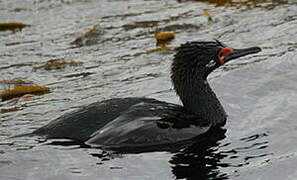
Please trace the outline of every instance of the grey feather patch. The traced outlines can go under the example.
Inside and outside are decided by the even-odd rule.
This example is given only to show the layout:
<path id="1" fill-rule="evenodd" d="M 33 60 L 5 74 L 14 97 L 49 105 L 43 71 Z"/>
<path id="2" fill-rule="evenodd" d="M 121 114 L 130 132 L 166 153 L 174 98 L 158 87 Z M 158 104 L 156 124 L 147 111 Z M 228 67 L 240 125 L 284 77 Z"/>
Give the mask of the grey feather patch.
<path id="1" fill-rule="evenodd" d="M 211 67 L 215 66 L 216 62 L 213 60 L 211 60 L 207 65 L 206 63 L 206 67 L 210 68 Z"/>

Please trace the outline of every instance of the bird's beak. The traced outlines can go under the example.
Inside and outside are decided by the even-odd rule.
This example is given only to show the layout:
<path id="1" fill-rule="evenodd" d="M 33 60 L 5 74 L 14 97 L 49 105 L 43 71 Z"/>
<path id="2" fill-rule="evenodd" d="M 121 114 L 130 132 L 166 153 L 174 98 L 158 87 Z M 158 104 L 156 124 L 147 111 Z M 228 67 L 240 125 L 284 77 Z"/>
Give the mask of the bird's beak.
<path id="1" fill-rule="evenodd" d="M 261 51 L 261 48 L 259 47 L 249 47 L 251 48 L 239 49 L 233 49 L 233 52 L 229 53 L 226 57 L 225 55 L 224 61 L 225 63 L 231 60 L 241 57 L 251 54 L 257 53 Z"/>

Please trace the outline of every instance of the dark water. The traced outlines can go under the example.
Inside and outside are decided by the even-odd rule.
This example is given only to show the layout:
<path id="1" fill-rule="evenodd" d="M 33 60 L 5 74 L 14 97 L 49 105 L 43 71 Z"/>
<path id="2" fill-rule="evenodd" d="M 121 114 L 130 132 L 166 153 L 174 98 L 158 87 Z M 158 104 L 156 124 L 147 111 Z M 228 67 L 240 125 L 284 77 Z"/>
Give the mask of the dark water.
<path id="1" fill-rule="evenodd" d="M 68 0 L 50 1 L 46 0 L 6 1 L 0 0 L 0 22 L 22 22 L 32 25 L 19 32 L 0 32 L 0 80 L 19 78 L 52 88 L 52 93 L 39 97 L 1 102 L 0 109 L 16 109 L 10 112 L 1 111 L 0 128 L 0 180 L 43 179 L 84 179 L 88 180 L 123 179 L 135 180 L 144 179 L 202 179 L 254 179 L 293 180 L 297 178 L 297 125 L 296 121 L 297 113 L 297 59 L 297 2 L 282 0 L 267 1 L 260 3 L 256 1 L 225 7 L 213 3 L 194 1 L 167 1 L 147 0 L 139 1 L 133 0 L 123 1 Z M 117 97 L 138 96 L 147 96 L 174 103 L 180 103 L 173 90 L 169 77 L 169 68 L 174 52 L 157 52 L 143 55 L 144 51 L 155 48 L 155 41 L 152 37 L 155 32 L 172 31 L 176 33 L 176 37 L 169 46 L 176 46 L 187 41 L 196 40 L 208 40 L 217 38 L 234 48 L 257 46 L 264 48 L 261 53 L 239 59 L 217 70 L 209 78 L 211 85 L 224 106 L 229 116 L 226 127 L 227 132 L 217 132 L 218 137 L 198 145 L 199 152 L 189 150 L 177 153 L 159 152 L 136 154 L 112 154 L 95 149 L 81 148 L 76 145 L 51 145 L 36 138 L 6 139 L 11 136 L 32 131 L 59 116 L 78 107 L 100 100 Z M 55 70 L 33 69 L 34 65 L 56 58 L 64 58 L 84 63 L 79 66 Z M 74 46 L 71 42 L 84 31 L 99 24 L 103 31 L 81 47 Z M 203 13 L 203 9 L 207 9 L 211 15 L 212 22 Z M 2 84 L 1 90 L 8 88 Z M 89 74 L 84 77 L 81 73 Z"/>

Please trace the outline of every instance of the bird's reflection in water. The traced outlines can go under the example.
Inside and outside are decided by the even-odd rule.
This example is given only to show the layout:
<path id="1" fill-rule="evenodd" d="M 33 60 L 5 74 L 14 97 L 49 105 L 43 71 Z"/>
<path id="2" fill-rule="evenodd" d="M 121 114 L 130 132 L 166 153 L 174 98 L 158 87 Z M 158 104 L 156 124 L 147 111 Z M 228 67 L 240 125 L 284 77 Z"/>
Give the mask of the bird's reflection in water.
<path id="1" fill-rule="evenodd" d="M 132 153 L 141 153 L 155 151 L 164 151 L 171 152 L 173 155 L 169 161 L 170 165 L 171 163 L 172 173 L 175 175 L 176 179 L 198 180 L 207 180 L 212 179 L 221 180 L 228 179 L 227 175 L 219 171 L 219 168 L 224 167 L 228 167 L 229 165 L 220 161 L 228 155 L 222 152 L 218 152 L 217 149 L 219 148 L 220 142 L 218 142 L 226 137 L 225 134 L 227 130 L 222 128 L 213 128 L 206 133 L 201 135 L 190 141 L 185 142 L 178 144 L 162 146 L 156 146 L 143 148 L 123 149 L 117 149 L 117 151 L 106 151 L 102 150 L 90 153 L 91 156 L 101 159 L 101 163 L 96 163 L 99 165 L 103 164 L 104 161 L 108 161 L 115 158 L 122 158 L 121 154 Z M 53 145 L 58 145 L 69 146 L 75 148 L 85 148 L 89 149 L 90 147 L 82 145 L 72 141 L 54 141 L 48 144 Z"/>
<path id="2" fill-rule="evenodd" d="M 225 138 L 225 134 L 226 130 L 221 128 L 217 128 L 212 130 L 198 137 L 194 144 L 180 152 L 176 153 L 169 162 L 172 164 L 172 171 L 176 178 L 177 179 L 183 179 L 194 180 L 215 179 L 221 180 L 228 179 L 226 174 L 221 173 L 219 170 L 220 167 L 225 167 L 229 165 L 220 162 L 226 155 L 216 151 L 219 145 L 219 141 Z"/>

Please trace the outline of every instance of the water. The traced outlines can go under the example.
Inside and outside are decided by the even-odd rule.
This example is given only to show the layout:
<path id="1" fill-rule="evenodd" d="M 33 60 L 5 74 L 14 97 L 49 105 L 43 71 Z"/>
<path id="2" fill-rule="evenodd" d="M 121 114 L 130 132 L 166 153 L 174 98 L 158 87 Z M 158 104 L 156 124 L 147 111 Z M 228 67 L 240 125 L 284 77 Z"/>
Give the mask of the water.
<path id="1" fill-rule="evenodd" d="M 32 25 L 19 32 L 0 32 L 0 80 L 19 78 L 52 88 L 52 93 L 37 97 L 1 102 L 0 109 L 12 109 L 7 112 L 1 111 L 0 130 L 0 179 L 6 180 L 25 179 L 135 179 L 195 179 L 199 177 L 207 179 L 279 179 L 294 180 L 297 175 L 296 167 L 297 163 L 296 125 L 297 85 L 296 57 L 297 43 L 297 3 L 293 1 L 279 0 L 260 2 L 254 1 L 244 4 L 225 7 L 214 3 L 194 1 L 141 1 L 75 0 L 57 1 L 31 0 L 23 1 L 0 1 L 0 18 L 2 22 L 22 22 Z M 241 48 L 259 45 L 263 49 L 261 53 L 242 58 L 226 65 L 210 75 L 209 81 L 225 108 L 229 116 L 225 128 L 227 132 L 213 141 L 201 145 L 202 152 L 182 152 L 178 153 L 160 152 L 133 154 L 113 154 L 96 149 L 83 148 L 76 145 L 45 142 L 37 138 L 6 139 L 11 136 L 32 131 L 65 113 L 95 101 L 117 97 L 138 96 L 147 96 L 174 103 L 180 103 L 173 90 L 169 77 L 169 70 L 174 51 L 143 54 L 144 52 L 155 48 L 155 41 L 152 37 L 155 32 L 174 31 L 177 37 L 168 45 L 173 47 L 190 40 L 209 40 L 217 38 L 234 48 Z M 83 62 L 81 66 L 69 67 L 55 70 L 33 69 L 33 66 L 58 57 Z M 90 44 L 79 46 L 71 44 L 80 34 L 88 29 L 99 25 L 103 30 Z M 212 22 L 203 13 L 203 9 L 207 9 L 211 16 Z M 5 89 L 7 85 L 1 85 L 1 90 Z"/>

